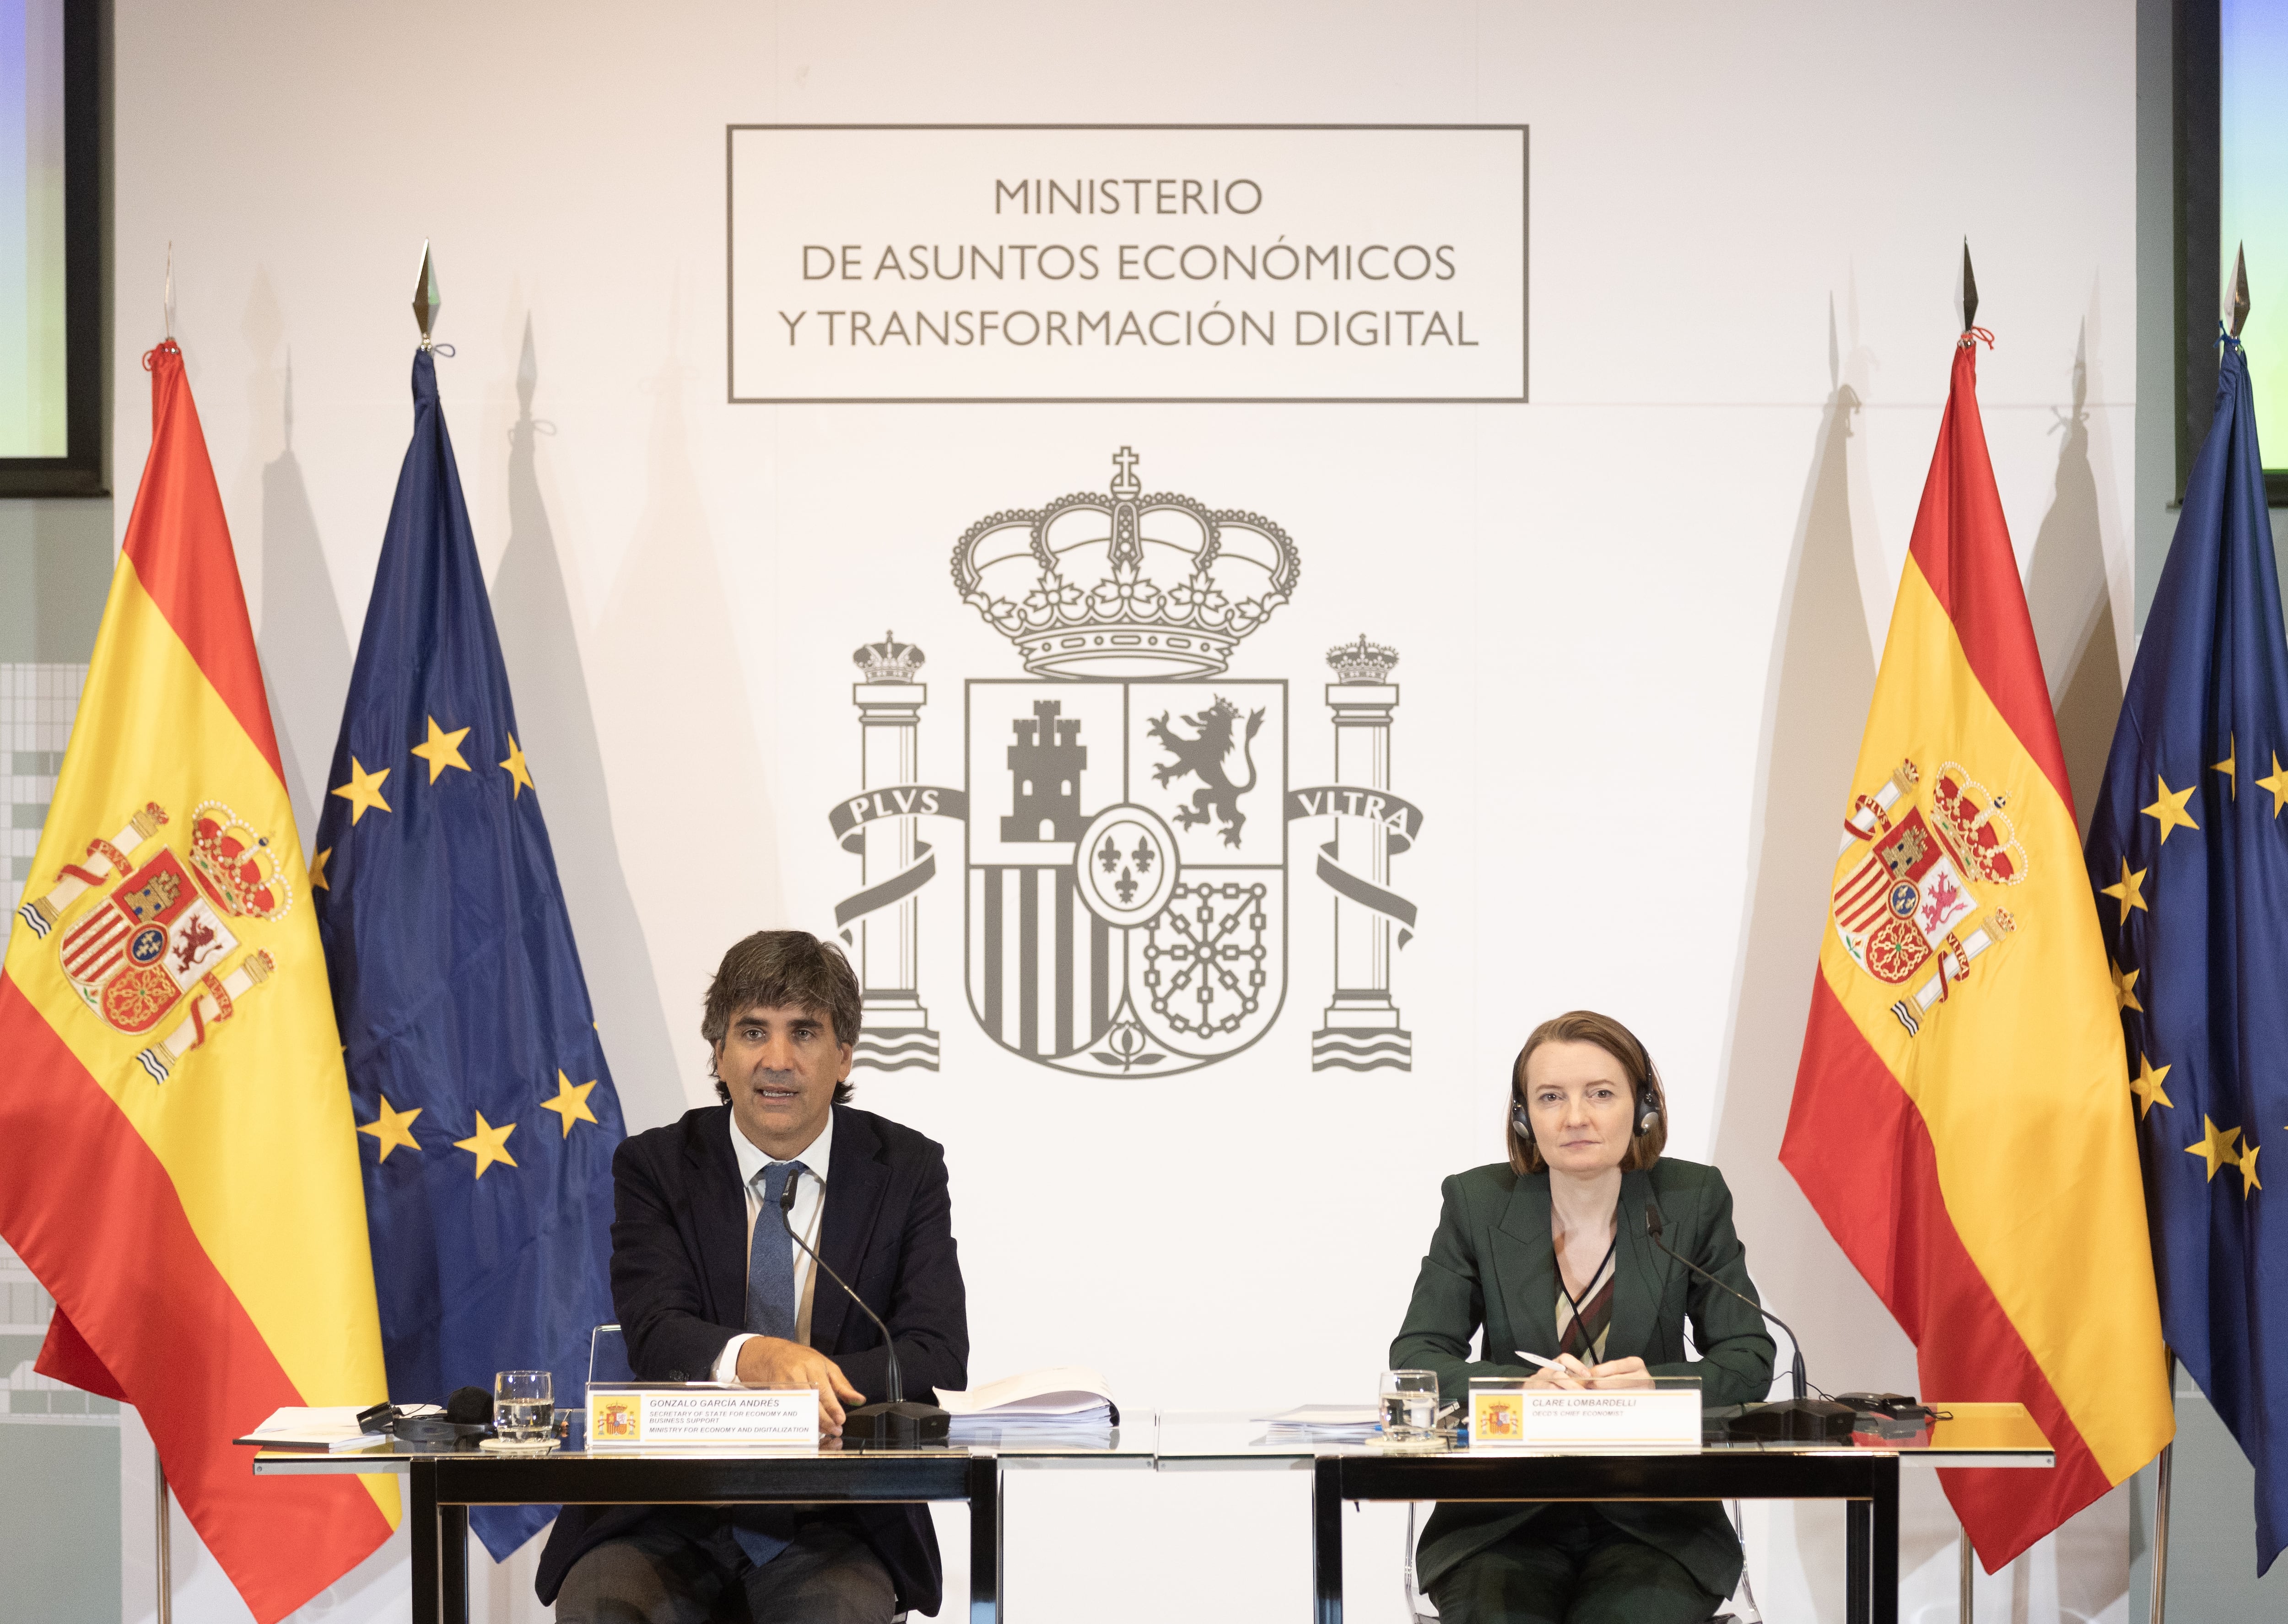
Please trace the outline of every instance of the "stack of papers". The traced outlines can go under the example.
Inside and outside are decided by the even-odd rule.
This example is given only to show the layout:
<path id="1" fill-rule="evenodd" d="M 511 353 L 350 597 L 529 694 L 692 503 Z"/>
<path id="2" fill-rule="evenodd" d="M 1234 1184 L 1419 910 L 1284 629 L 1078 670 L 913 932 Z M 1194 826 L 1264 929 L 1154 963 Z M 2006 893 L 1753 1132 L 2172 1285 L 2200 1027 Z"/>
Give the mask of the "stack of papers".
<path id="1" fill-rule="evenodd" d="M 1051 1367 L 1014 1376 L 963 1391 L 940 1390 L 937 1403 L 949 1413 L 951 1436 L 957 1439 L 995 1434 L 1090 1431 L 1102 1432 L 1118 1424 L 1118 1410 L 1101 1375 L 1087 1367 Z"/>
<path id="2" fill-rule="evenodd" d="M 1267 1442 L 1277 1443 L 1301 1439 L 1341 1443 L 1364 1442 L 1377 1436 L 1380 1429 L 1379 1409 L 1373 1405 L 1307 1405 L 1274 1415 L 1253 1418 L 1268 1424 Z"/>
<path id="3" fill-rule="evenodd" d="M 330 1452 L 371 1447 L 389 1441 L 385 1434 L 365 1431 L 358 1423 L 360 1406 L 306 1407 L 286 1406 L 275 1410 L 258 1429 L 233 1442 L 267 1449 Z M 420 1406 L 433 1411 L 435 1406 Z"/>

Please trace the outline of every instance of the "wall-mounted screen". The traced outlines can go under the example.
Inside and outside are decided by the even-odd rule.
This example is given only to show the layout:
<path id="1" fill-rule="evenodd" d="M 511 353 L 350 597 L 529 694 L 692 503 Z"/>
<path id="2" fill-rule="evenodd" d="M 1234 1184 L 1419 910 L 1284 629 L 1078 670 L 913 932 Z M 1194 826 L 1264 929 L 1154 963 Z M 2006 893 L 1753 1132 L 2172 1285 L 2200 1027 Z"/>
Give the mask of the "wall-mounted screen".
<path id="1" fill-rule="evenodd" d="M 63 0 L 0 0 L 0 458 L 56 458 L 68 454 L 68 392 L 64 188 L 65 144 Z"/>
<path id="2" fill-rule="evenodd" d="M 2219 82 L 2219 262 L 2228 277 L 2236 251 L 2245 251 L 2252 307 L 2245 335 L 2260 441 L 2269 468 L 2288 468 L 2288 6 L 2276 0 L 2220 0 Z"/>
<path id="3" fill-rule="evenodd" d="M 97 195 L 99 87 L 95 5 L 88 0 L 0 0 L 0 495 L 74 494 L 100 490 L 100 227 Z"/>

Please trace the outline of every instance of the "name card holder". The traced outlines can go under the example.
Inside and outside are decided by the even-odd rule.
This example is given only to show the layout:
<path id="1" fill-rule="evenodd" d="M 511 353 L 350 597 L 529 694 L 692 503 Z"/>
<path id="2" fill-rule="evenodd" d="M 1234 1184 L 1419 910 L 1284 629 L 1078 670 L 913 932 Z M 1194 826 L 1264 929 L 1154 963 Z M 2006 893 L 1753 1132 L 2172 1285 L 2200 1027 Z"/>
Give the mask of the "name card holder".
<path id="1" fill-rule="evenodd" d="M 1701 1385 L 1697 1378 L 1660 1378 L 1635 1386 L 1574 1390 L 1531 1386 L 1516 1380 L 1477 1378 L 1471 1381 L 1471 1450 L 1475 1451 L 1528 1451 L 1551 1453 L 1697 1450 L 1702 1443 Z"/>
<path id="2" fill-rule="evenodd" d="M 591 1453 L 682 1448 L 713 1450 L 814 1449 L 819 1438 L 818 1394 L 814 1389 L 765 1389 L 734 1383 L 591 1383 L 587 1388 L 587 1448 Z"/>

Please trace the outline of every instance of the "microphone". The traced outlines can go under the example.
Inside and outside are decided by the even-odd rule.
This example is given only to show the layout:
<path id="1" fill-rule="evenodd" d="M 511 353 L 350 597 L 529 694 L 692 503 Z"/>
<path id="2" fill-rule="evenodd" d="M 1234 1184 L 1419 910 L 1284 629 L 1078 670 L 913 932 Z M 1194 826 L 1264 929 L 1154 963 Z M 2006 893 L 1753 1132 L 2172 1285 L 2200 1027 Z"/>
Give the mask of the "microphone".
<path id="1" fill-rule="evenodd" d="M 1650 1242 L 1665 1254 L 1755 1310 L 1764 1318 L 1788 1333 L 1793 1350 L 1791 1376 L 1792 1398 L 1785 1403 L 1745 1405 L 1728 1424 L 1732 1432 L 1749 1437 L 1813 1441 L 1847 1437 L 1855 1414 L 1848 1406 L 1808 1398 L 1807 1372 L 1799 1338 L 1791 1326 L 1763 1306 L 1664 1244 L 1662 1217 L 1656 1200 L 1647 1200 L 1644 1210 L 1645 1230 Z"/>
<path id="2" fill-rule="evenodd" d="M 892 1447 L 911 1447 L 923 1444 L 945 1442 L 949 1435 L 949 1413 L 941 1407 L 904 1401 L 902 1373 L 894 1339 L 886 1323 L 792 1227 L 791 1215 L 799 1175 L 788 1177 L 777 1206 L 785 1232 L 881 1331 L 886 1357 L 886 1400 L 846 1412 L 843 1435 L 846 1441 Z"/>
<path id="3" fill-rule="evenodd" d="M 481 1437 L 492 1430 L 493 1396 L 484 1389 L 470 1386 L 456 1389 L 449 1397 L 441 1414 L 408 1415 L 400 1413 L 396 1406 L 384 1405 L 361 1413 L 361 1420 L 382 1430 L 389 1431 L 401 1442 L 418 1445 L 452 1445 Z"/>

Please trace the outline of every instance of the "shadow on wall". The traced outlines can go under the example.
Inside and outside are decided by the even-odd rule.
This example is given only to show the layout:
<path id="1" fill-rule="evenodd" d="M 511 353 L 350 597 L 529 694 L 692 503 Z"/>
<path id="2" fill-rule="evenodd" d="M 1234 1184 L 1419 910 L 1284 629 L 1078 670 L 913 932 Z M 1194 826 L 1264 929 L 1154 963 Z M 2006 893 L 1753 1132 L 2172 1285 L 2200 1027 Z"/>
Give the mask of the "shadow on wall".
<path id="1" fill-rule="evenodd" d="M 2124 695 L 2119 644 L 2103 539 L 2107 528 L 2093 455 L 2091 417 L 2085 404 L 2093 394 L 2088 338 L 2096 300 L 2093 291 L 2093 313 L 2082 323 L 2070 378 L 2070 410 L 2060 413 L 2055 428 L 2063 431 L 2052 501 L 2038 533 L 2029 571 L 2028 601 L 2051 691 L 2080 833 L 2085 837 Z"/>
<path id="2" fill-rule="evenodd" d="M 656 403 L 645 457 L 646 491 L 635 533 L 592 639 L 597 731 L 604 744 L 616 827 L 631 853 L 644 853 L 636 905 L 650 941 L 650 973 L 672 1047 L 672 1067 L 650 1077 L 632 1078 L 616 1071 L 631 1132 L 671 1119 L 692 1103 L 714 1102 L 698 1028 L 706 984 L 727 946 L 758 928 L 800 924 L 785 914 L 775 807 L 742 657 L 745 641 L 734 624 L 683 415 L 688 371 L 679 353 L 679 323 L 649 390 Z M 841 784 L 845 756 L 837 754 L 830 794 Z M 768 649 L 767 627 L 747 634 Z M 768 546 L 768 537 L 750 537 L 749 545 Z"/>
<path id="3" fill-rule="evenodd" d="M 657 995 L 654 967 L 621 858 L 598 730 L 564 572 L 541 490 L 536 441 L 555 427 L 532 416 L 538 367 L 530 316 L 527 317 L 515 382 L 519 415 L 510 430 L 507 481 L 510 534 L 491 587 L 491 601 L 523 736 L 519 742 L 541 768 L 548 831 L 599 1031 L 630 1129 L 671 1119 L 684 1107 L 675 1083 L 676 1057 Z"/>
<path id="4" fill-rule="evenodd" d="M 269 402 L 261 397 L 271 377 L 279 377 L 282 450 L 261 469 L 262 621 L 258 643 L 296 824 L 306 842 L 315 834 L 326 785 L 322 783 L 338 736 L 353 662 L 352 650 L 302 471 L 294 453 L 291 353 L 281 375 L 258 370 L 250 416 L 258 421 Z"/>
<path id="5" fill-rule="evenodd" d="M 1760 1294 L 1802 1333 L 1811 1379 L 1831 1388 L 1915 1389 L 1913 1350 L 1879 1301 L 1843 1254 L 1778 1160 L 1828 909 L 1839 825 L 1869 711 L 1876 668 L 1861 593 L 1850 499 L 1861 394 L 1872 360 L 1863 348 L 1840 356 L 1830 304 L 1831 394 L 1816 433 L 1768 678 L 1747 899 L 1714 1153 L 1735 1194 L 1736 1215 Z M 1844 1556 L 1839 1519 L 1834 1539 L 1805 1539 L 1799 1551 L 1811 1595 L 1841 1594 Z M 1916 1517 L 1902 1527 L 1901 1572 L 1911 1572 L 1936 1551 L 1942 1536 Z"/>

